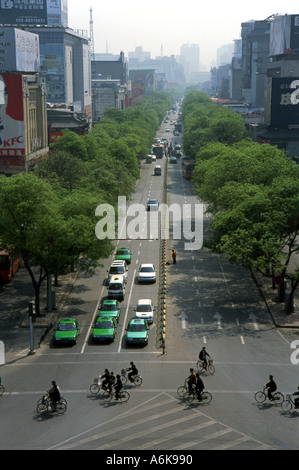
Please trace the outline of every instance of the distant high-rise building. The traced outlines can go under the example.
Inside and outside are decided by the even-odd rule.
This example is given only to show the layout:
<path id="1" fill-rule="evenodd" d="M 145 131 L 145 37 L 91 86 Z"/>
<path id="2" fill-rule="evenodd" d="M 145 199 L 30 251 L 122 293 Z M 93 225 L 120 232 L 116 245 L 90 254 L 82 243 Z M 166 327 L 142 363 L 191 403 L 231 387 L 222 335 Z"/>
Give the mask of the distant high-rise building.
<path id="1" fill-rule="evenodd" d="M 136 59 L 141 62 L 147 60 L 149 60 L 151 57 L 151 53 L 148 51 L 143 51 L 143 47 L 141 46 L 137 46 L 139 47 L 136 47 L 134 52 L 129 52 L 128 54 L 129 60 L 134 59 Z"/>
<path id="2" fill-rule="evenodd" d="M 232 60 L 234 49 L 234 44 L 232 43 L 233 44 L 228 44 L 224 45 L 217 49 L 217 65 L 218 67 L 223 65 L 230 64 Z"/>
<path id="3" fill-rule="evenodd" d="M 180 51 L 180 55 L 177 59 L 180 64 L 183 65 L 187 82 L 198 82 L 198 77 L 200 70 L 200 49 L 198 44 L 188 44 L 182 44 Z"/>

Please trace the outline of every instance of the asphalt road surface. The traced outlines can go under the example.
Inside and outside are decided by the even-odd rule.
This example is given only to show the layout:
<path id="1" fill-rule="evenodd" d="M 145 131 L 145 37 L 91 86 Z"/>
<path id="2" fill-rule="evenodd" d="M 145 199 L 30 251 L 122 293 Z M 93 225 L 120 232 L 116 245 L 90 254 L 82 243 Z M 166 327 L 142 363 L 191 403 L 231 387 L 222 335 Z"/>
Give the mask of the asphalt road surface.
<path id="1" fill-rule="evenodd" d="M 116 245 L 130 247 L 133 253 L 126 290 L 115 340 L 112 344 L 94 345 L 89 338 L 100 300 L 108 293 L 104 280 L 112 258 L 106 261 L 93 277 L 78 276 L 64 311 L 64 316 L 72 315 L 79 319 L 81 330 L 78 343 L 72 347 L 54 347 L 52 330 L 33 356 L 26 355 L 26 340 L 22 331 L 20 345 L 18 341 L 19 328 L 15 334 L 4 339 L 9 347 L 9 360 L 0 370 L 5 393 L 0 399 L 0 449 L 103 450 L 112 456 L 123 450 L 131 451 L 136 458 L 142 450 L 150 450 L 152 454 L 171 450 L 172 454 L 180 455 L 197 450 L 298 450 L 298 426 L 299 412 L 285 413 L 281 407 L 266 400 L 264 404 L 258 404 L 253 396 L 268 380 L 269 374 L 273 374 L 279 390 L 285 394 L 297 389 L 297 370 L 290 360 L 291 353 L 290 344 L 296 333 L 290 330 L 286 334 L 275 328 L 252 280 L 247 272 L 204 248 L 194 251 L 184 250 L 185 239 L 168 240 L 167 247 L 170 260 L 173 247 L 177 252 L 177 264 L 167 265 L 166 314 L 166 332 L 165 349 L 161 348 L 160 295 L 159 282 L 148 285 L 139 285 L 136 278 L 139 263 L 152 262 L 160 269 L 160 241 L 151 235 L 147 216 L 144 229 L 148 229 L 147 236 L 140 240 L 122 240 Z M 142 164 L 141 178 L 133 202 L 145 204 L 150 197 L 163 200 L 163 176 L 167 170 L 167 204 L 191 205 L 198 204 L 192 184 L 182 176 L 181 162 L 169 165 L 164 157 L 162 161 L 162 176 L 153 176 L 153 164 Z M 107 368 L 116 373 L 128 365 L 133 360 L 144 380 L 141 388 L 126 384 L 131 399 L 126 403 L 105 402 L 101 393 L 94 395 L 89 390 L 92 380 Z M 207 404 L 194 401 L 190 405 L 177 395 L 177 388 L 183 384 L 191 366 L 196 368 L 198 353 L 204 345 L 213 358 L 216 371 L 212 376 L 202 372 L 205 389 L 212 394 L 212 402 Z M 125 328 L 132 317 L 138 298 L 152 298 L 156 307 L 154 322 L 149 331 L 149 345 L 142 348 L 126 346 Z M 36 415 L 36 402 L 55 379 L 67 401 L 67 410 L 65 414 L 50 413 L 44 416 Z M 208 234 L 209 218 L 204 215 L 204 237 Z M 158 135 L 164 136 L 165 124 Z M 15 311 L 17 327 L 19 315 Z M 167 134 L 167 138 L 179 139 Z"/>

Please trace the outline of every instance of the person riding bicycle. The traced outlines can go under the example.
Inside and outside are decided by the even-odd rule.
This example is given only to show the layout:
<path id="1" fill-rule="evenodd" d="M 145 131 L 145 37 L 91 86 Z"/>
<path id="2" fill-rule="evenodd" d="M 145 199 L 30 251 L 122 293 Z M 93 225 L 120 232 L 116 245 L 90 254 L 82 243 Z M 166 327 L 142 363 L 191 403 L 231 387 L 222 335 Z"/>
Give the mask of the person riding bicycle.
<path id="1" fill-rule="evenodd" d="M 203 346 L 202 349 L 199 354 L 199 358 L 202 362 L 203 363 L 203 367 L 206 371 L 207 367 L 207 357 L 211 357 L 210 356 L 206 350 L 205 346 L 204 348 Z"/>
<path id="2" fill-rule="evenodd" d="M 295 408 L 299 408 L 299 385 L 297 388 L 297 391 L 291 394 L 294 396 L 298 396 L 298 398 L 294 399 Z"/>
<path id="3" fill-rule="evenodd" d="M 118 373 L 116 376 L 116 380 L 114 385 L 115 393 L 115 398 L 117 401 L 119 397 L 119 393 L 120 391 L 123 387 L 120 376 Z"/>
<path id="4" fill-rule="evenodd" d="M 125 370 L 128 371 L 132 371 L 130 372 L 129 372 L 128 376 L 128 380 L 133 383 L 135 381 L 131 378 L 134 376 L 138 375 L 138 370 L 134 363 L 131 360 L 130 365 L 130 367 Z"/>
<path id="5" fill-rule="evenodd" d="M 197 372 L 196 374 L 196 392 L 199 400 L 201 400 L 201 394 L 205 387 L 204 388 L 204 384 L 201 378 Z"/>
<path id="6" fill-rule="evenodd" d="M 269 381 L 265 386 L 265 387 L 268 391 L 268 397 L 270 401 L 273 401 L 274 399 L 272 395 L 273 392 L 277 390 L 277 386 L 274 380 L 272 375 L 269 376 Z"/>
<path id="7" fill-rule="evenodd" d="M 196 384 L 197 378 L 193 368 L 190 368 L 190 374 L 188 378 L 187 379 L 188 386 L 189 392 L 190 395 L 191 393 L 194 384 L 195 386 Z"/>
<path id="8" fill-rule="evenodd" d="M 59 402 L 61 398 L 60 393 L 59 387 L 57 385 L 55 381 L 53 381 L 51 382 L 52 388 L 47 391 L 47 395 L 51 402 L 51 403 L 53 410 L 54 411 L 55 411 L 57 402 Z"/>
<path id="9" fill-rule="evenodd" d="M 116 381 L 116 376 L 115 378 L 114 372 L 111 372 L 109 381 L 109 385 L 108 387 L 111 394 L 112 388 L 114 385 Z"/>
<path id="10" fill-rule="evenodd" d="M 104 372 L 104 374 L 100 376 L 100 378 L 102 381 L 102 387 L 104 390 L 108 390 L 106 389 L 109 388 L 110 380 L 110 373 L 108 369 L 105 369 Z"/>

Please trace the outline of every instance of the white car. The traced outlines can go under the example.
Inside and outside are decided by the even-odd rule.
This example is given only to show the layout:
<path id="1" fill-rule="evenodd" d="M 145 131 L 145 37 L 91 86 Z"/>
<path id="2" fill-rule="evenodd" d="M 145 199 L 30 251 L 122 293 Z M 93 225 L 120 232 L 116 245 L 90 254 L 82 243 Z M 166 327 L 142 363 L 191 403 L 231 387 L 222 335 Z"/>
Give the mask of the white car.
<path id="1" fill-rule="evenodd" d="M 138 271 L 138 282 L 156 282 L 156 271 L 155 266 L 151 263 L 144 263 L 146 264 L 141 264 Z"/>
<path id="2" fill-rule="evenodd" d="M 145 319 L 149 325 L 153 322 L 154 308 L 151 299 L 139 299 L 137 303 L 137 306 L 135 310 L 137 319 L 138 318 Z"/>
<path id="3" fill-rule="evenodd" d="M 128 270 L 126 262 L 121 260 L 115 260 L 111 265 L 109 271 L 107 269 L 108 274 L 107 279 L 108 277 L 108 283 L 113 275 L 123 275 L 126 284 L 127 282 Z"/>
<path id="4" fill-rule="evenodd" d="M 158 210 L 159 206 L 159 201 L 156 199 L 150 199 L 149 201 L 148 199 L 147 206 L 147 211 L 154 210 Z"/>

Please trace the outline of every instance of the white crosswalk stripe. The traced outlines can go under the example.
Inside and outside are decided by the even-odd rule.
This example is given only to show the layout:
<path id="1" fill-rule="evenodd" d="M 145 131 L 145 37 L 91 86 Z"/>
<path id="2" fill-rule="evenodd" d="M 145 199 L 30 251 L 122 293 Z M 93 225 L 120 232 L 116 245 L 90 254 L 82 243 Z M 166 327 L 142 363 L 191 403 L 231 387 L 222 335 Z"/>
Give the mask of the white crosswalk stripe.
<path id="1" fill-rule="evenodd" d="M 126 411 L 102 423 L 98 426 L 55 446 L 51 449 L 67 450 L 71 449 L 84 450 L 147 450 L 174 450 L 178 451 L 193 450 L 240 450 L 244 449 L 248 450 L 271 449 L 269 446 L 208 416 L 208 408 L 204 406 L 187 406 L 166 392 L 161 392 L 142 404 L 130 409 L 126 407 Z"/>

